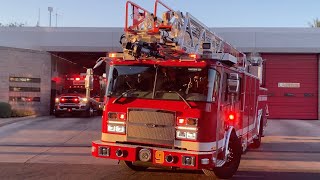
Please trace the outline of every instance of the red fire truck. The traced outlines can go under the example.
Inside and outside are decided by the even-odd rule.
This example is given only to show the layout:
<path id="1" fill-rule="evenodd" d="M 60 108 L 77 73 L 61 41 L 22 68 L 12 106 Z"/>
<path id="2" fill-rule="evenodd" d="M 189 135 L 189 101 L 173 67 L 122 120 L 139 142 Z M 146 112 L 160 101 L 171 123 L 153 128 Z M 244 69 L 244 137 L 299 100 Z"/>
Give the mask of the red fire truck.
<path id="1" fill-rule="evenodd" d="M 93 88 L 89 89 L 85 87 L 85 83 L 86 73 L 81 74 L 65 75 L 64 79 L 63 84 L 62 94 L 58 96 L 55 100 L 54 116 L 58 117 L 64 114 L 81 114 L 89 117 L 95 115 L 93 114 L 101 109 L 101 105 L 103 101 L 104 92 L 102 88 L 104 83 L 105 85 L 103 78 L 97 75 L 93 76 L 92 81 L 92 87 Z"/>
<path id="2" fill-rule="evenodd" d="M 242 153 L 246 151 L 248 147 L 259 148 L 268 116 L 266 89 L 261 87 L 262 63 L 260 58 L 249 58 L 212 32 L 204 25 L 188 13 L 184 14 L 173 10 L 160 1 L 156 0 L 154 13 L 150 12 L 132 2 L 128 1 L 126 5 L 126 17 L 125 33 L 120 39 L 123 49 L 123 53 L 110 53 L 108 58 L 104 58 L 110 65 L 104 110 L 102 118 L 102 139 L 92 142 L 92 155 L 96 157 L 118 160 L 131 169 L 137 171 L 142 171 L 151 166 L 179 168 L 194 170 L 202 169 L 205 174 L 210 176 L 215 174 L 218 178 L 230 178 L 237 172 Z M 163 9 L 162 18 L 158 17 L 159 9 Z"/>

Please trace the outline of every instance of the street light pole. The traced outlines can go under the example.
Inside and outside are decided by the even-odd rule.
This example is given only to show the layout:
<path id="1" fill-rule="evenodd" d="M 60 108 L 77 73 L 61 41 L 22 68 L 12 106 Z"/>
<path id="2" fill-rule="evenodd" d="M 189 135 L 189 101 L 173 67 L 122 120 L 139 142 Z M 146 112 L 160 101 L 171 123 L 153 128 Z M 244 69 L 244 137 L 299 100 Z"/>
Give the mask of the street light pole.
<path id="1" fill-rule="evenodd" d="M 53 7 L 48 7 L 49 15 L 49 27 L 51 27 L 51 16 L 53 9 Z"/>
<path id="2" fill-rule="evenodd" d="M 56 12 L 55 16 L 56 14 L 56 20 L 55 25 L 57 28 L 58 15 Z"/>

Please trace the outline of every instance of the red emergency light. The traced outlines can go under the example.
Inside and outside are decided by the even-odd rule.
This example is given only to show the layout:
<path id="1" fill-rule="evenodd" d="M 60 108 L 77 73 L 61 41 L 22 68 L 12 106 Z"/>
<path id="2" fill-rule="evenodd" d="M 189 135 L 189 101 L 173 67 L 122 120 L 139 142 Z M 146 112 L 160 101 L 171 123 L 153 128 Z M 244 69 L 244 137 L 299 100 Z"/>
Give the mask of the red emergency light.
<path id="1" fill-rule="evenodd" d="M 178 117 L 177 120 L 177 125 L 185 125 L 186 123 L 186 119 L 184 118 Z"/>
<path id="2" fill-rule="evenodd" d="M 80 81 L 80 78 L 78 77 L 74 79 L 77 81 Z"/>
<path id="3" fill-rule="evenodd" d="M 228 121 L 235 121 L 236 119 L 236 113 L 234 112 L 229 112 L 227 116 Z"/>
<path id="4" fill-rule="evenodd" d="M 229 118 L 228 116 L 229 120 L 234 120 L 235 119 L 235 115 L 233 114 L 229 114 Z"/>
<path id="5" fill-rule="evenodd" d="M 65 98 L 61 98 L 60 101 L 61 102 L 65 102 L 67 100 Z"/>
<path id="6" fill-rule="evenodd" d="M 197 54 L 189 54 L 189 58 L 198 59 L 199 57 L 199 55 Z"/>
<path id="7" fill-rule="evenodd" d="M 178 126 L 185 126 L 183 125 L 192 126 L 196 126 L 198 123 L 198 118 L 190 118 L 192 117 L 186 118 L 182 117 L 178 117 L 176 123 Z"/>

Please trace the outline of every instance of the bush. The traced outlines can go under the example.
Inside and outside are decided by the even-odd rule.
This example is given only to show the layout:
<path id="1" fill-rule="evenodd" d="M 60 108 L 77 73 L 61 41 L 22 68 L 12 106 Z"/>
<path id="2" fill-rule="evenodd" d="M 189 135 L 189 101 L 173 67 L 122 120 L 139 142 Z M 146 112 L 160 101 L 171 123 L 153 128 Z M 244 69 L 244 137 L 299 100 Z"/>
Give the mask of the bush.
<path id="1" fill-rule="evenodd" d="M 12 112 L 11 105 L 7 103 L 3 102 L 0 102 L 0 118 L 7 118 L 11 117 Z"/>
<path id="2" fill-rule="evenodd" d="M 21 110 L 13 109 L 11 115 L 11 117 L 22 117 L 34 115 L 36 114 L 32 111 L 30 110 Z"/>

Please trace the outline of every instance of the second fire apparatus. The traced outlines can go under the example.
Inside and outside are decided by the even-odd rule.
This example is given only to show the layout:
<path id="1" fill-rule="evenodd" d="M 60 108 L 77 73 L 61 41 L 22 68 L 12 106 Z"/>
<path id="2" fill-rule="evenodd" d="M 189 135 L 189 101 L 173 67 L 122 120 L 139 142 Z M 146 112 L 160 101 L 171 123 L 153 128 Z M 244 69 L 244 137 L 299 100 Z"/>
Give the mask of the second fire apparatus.
<path id="1" fill-rule="evenodd" d="M 104 110 L 102 118 L 102 139 L 92 142 L 92 156 L 120 160 L 128 167 L 137 171 L 142 171 L 153 165 L 194 170 L 202 169 L 206 175 L 215 175 L 220 178 L 230 178 L 235 174 L 238 168 L 242 154 L 249 146 L 259 148 L 267 120 L 266 89 L 260 87 L 262 64 L 261 59 L 249 62 L 246 56 L 209 30 L 206 26 L 188 13 L 184 14 L 173 10 L 160 1 L 156 0 L 154 13 L 150 12 L 132 2 L 128 1 L 126 5 L 126 18 L 125 33 L 120 39 L 123 49 L 123 54 L 111 53 L 108 58 L 104 58 L 110 65 Z M 162 18 L 158 17 L 160 6 L 163 10 Z"/>
<path id="2" fill-rule="evenodd" d="M 66 75 L 62 83 L 63 84 L 62 93 L 55 99 L 54 116 L 58 117 L 65 114 L 81 114 L 89 117 L 94 115 L 94 113 L 102 110 L 102 104 L 104 96 L 105 87 L 105 82 L 103 78 L 97 75 L 92 76 L 91 82 L 92 84 L 92 88 L 85 87 L 85 83 L 86 73 L 82 74 Z M 89 73 L 93 70 L 89 69 Z"/>

